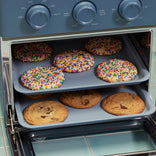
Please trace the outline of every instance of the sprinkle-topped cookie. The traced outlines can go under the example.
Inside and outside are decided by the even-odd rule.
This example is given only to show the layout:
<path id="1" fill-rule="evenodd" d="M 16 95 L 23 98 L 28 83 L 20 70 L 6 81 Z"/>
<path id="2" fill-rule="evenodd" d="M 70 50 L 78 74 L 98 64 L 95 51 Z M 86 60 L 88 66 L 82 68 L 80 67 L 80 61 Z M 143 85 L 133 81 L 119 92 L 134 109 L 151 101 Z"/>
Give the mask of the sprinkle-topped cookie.
<path id="1" fill-rule="evenodd" d="M 130 62 L 125 60 L 117 59 L 111 59 L 113 60 L 108 60 L 103 62 L 98 65 L 97 69 L 97 73 L 98 77 L 106 81 L 111 82 L 116 82 L 127 81 L 131 80 L 135 78 L 137 74 L 137 68 Z"/>
<path id="2" fill-rule="evenodd" d="M 65 79 L 64 77 L 64 73 L 59 69 L 55 67 L 51 66 L 49 67 L 37 66 L 39 67 L 34 67 L 31 69 L 25 72 L 21 77 L 21 83 L 27 88 L 33 90 L 39 90 L 55 88 L 59 88 L 63 83 Z"/>
<path id="3" fill-rule="evenodd" d="M 15 46 L 13 50 L 13 54 L 14 58 L 23 62 L 39 62 L 46 59 L 50 57 L 52 53 L 52 48 L 50 47 L 45 43 L 41 42 L 36 42 L 38 43 L 29 43 L 19 44 Z"/>
<path id="4" fill-rule="evenodd" d="M 94 54 L 95 55 L 111 55 L 116 53 L 120 51 L 121 51 L 122 47 L 122 42 L 119 40 L 112 37 L 94 37 L 96 38 L 92 38 L 87 42 L 89 43 L 86 43 L 85 47 L 89 52 Z"/>
<path id="5" fill-rule="evenodd" d="M 69 72 L 80 72 L 89 70 L 94 64 L 94 57 L 90 54 L 84 51 L 77 50 L 73 49 L 69 50 L 68 50 L 61 53 L 56 56 L 55 55 L 54 61 L 55 62 L 53 62 L 56 67 L 58 67 L 64 71 Z"/>

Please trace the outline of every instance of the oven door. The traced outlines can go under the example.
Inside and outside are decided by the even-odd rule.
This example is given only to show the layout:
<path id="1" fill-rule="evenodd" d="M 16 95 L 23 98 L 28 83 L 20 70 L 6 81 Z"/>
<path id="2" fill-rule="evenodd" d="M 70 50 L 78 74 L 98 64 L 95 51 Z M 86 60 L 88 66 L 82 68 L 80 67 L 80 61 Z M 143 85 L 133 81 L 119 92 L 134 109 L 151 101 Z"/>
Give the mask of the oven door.
<path id="1" fill-rule="evenodd" d="M 73 156 L 104 156 L 109 155 L 114 156 L 118 155 L 122 156 L 126 155 L 142 155 L 140 156 L 156 155 L 156 127 L 154 121 L 150 115 L 149 117 L 145 118 L 140 118 L 131 120 L 108 123 L 95 124 L 79 126 L 41 130 L 40 131 L 36 130 L 31 131 L 27 130 L 24 130 L 17 126 L 13 128 L 9 126 L 6 128 L 12 150 L 12 154 L 16 156 L 60 156 L 64 155 Z M 12 133 L 12 128 L 14 129 L 14 133 Z"/>

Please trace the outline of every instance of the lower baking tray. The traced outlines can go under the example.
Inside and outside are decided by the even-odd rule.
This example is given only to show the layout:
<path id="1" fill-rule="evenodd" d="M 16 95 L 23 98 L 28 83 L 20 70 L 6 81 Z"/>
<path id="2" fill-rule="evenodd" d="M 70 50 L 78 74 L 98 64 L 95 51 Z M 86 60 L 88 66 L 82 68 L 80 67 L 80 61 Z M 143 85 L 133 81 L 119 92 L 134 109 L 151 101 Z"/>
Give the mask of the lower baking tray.
<path id="1" fill-rule="evenodd" d="M 101 92 L 103 96 L 102 99 L 106 97 L 115 93 L 122 92 L 129 92 L 137 95 L 141 98 L 142 98 L 145 103 L 145 108 L 143 112 L 139 114 L 128 115 L 118 116 L 110 114 L 103 110 L 101 106 L 101 102 L 99 103 L 95 106 L 91 108 L 85 109 L 79 109 L 73 108 L 66 106 L 68 110 L 68 116 L 65 120 L 64 122 L 52 124 L 40 125 L 31 125 L 26 122 L 23 117 L 23 112 L 27 106 L 28 107 L 31 104 L 35 102 L 47 100 L 54 100 L 59 101 L 59 97 L 60 93 L 56 93 L 54 94 L 50 97 L 43 100 L 33 100 L 18 96 L 15 99 L 15 107 L 19 124 L 23 126 L 24 127 L 31 129 L 41 129 L 52 128 L 70 126 L 88 124 L 93 123 L 97 123 L 109 121 L 121 120 L 133 118 L 138 117 L 142 117 L 148 115 L 149 115 L 155 112 L 155 107 L 154 102 L 151 98 L 146 90 L 142 88 L 138 85 L 134 86 L 129 86 L 121 88 L 108 88 L 100 89 Z"/>
<path id="2" fill-rule="evenodd" d="M 131 85 L 140 83 L 149 79 L 150 75 L 149 72 L 142 61 L 133 45 L 127 35 L 118 36 L 118 37 L 123 43 L 123 47 L 122 51 L 116 54 L 108 56 L 98 56 L 94 55 L 95 60 L 95 64 L 94 65 L 90 70 L 79 73 L 65 73 L 64 71 L 65 76 L 65 80 L 62 86 L 59 88 L 40 90 L 31 90 L 24 87 L 20 82 L 20 78 L 23 73 L 33 67 L 39 66 L 41 65 L 46 66 L 50 66 L 52 65 L 51 60 L 53 58 L 45 60 L 41 62 L 33 63 L 24 63 L 17 60 L 13 59 L 13 74 L 14 86 L 15 90 L 21 93 L 28 94 L 46 93 L 51 92 L 59 92 L 73 90 L 78 90 L 96 88 L 115 86 L 122 85 Z M 130 61 L 131 62 L 137 67 L 138 73 L 135 79 L 134 79 L 130 81 L 120 82 L 114 82 L 112 83 L 104 81 L 97 77 L 95 71 L 98 64 L 102 62 L 111 59 L 113 59 L 116 58 Z M 65 42 L 61 42 L 61 43 L 57 42 L 54 46 L 56 52 L 58 53 L 64 50 L 71 49 L 71 48 L 82 49 L 83 51 L 86 40 L 75 40 L 77 41 L 72 40 L 74 41 Z M 54 55 L 57 53 L 53 54 Z"/>

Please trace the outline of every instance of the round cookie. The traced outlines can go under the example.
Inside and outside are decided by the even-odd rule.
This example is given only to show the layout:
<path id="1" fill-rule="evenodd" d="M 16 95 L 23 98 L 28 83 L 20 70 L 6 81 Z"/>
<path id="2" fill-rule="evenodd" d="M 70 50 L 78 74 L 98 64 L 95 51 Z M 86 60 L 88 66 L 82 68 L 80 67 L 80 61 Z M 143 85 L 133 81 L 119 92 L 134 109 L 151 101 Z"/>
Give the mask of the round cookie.
<path id="1" fill-rule="evenodd" d="M 46 94 L 37 94 L 31 95 L 23 94 L 21 93 L 20 95 L 26 98 L 33 99 L 33 100 L 44 99 L 49 97 L 53 94 L 52 93 Z"/>
<path id="2" fill-rule="evenodd" d="M 112 60 L 108 60 L 103 62 L 98 65 L 97 69 L 96 73 L 97 71 L 97 76 L 103 80 L 107 81 L 108 82 L 118 82 L 127 81 L 131 80 L 135 78 L 137 74 L 137 68 L 130 62 L 126 60 L 116 59 L 110 59 Z"/>
<path id="3" fill-rule="evenodd" d="M 25 72 L 21 77 L 21 81 L 22 85 L 29 89 L 34 90 L 40 90 L 47 89 L 56 88 L 60 87 L 63 83 L 65 79 L 64 77 L 64 73 L 59 69 L 55 67 L 51 66 L 43 67 L 45 66 L 36 66 L 38 67 L 33 67 L 33 68 Z"/>
<path id="4" fill-rule="evenodd" d="M 37 102 L 30 105 L 25 109 L 23 114 L 25 121 L 32 125 L 39 125 L 55 123 L 63 122 L 66 118 L 68 115 L 68 111 L 66 107 L 62 104 L 56 101 L 40 101 L 42 102 Z"/>
<path id="5" fill-rule="evenodd" d="M 92 38 L 85 44 L 85 48 L 88 49 L 86 50 L 95 55 L 111 55 L 121 51 L 122 47 L 122 42 L 119 40 L 115 38 L 111 37 L 94 37 L 96 38 Z"/>
<path id="6" fill-rule="evenodd" d="M 66 72 L 81 72 L 89 70 L 94 64 L 94 58 L 90 53 L 83 51 L 72 49 L 73 50 L 68 50 L 61 53 L 56 56 L 55 57 L 53 63 L 56 67 L 58 67 L 62 70 Z"/>
<path id="7" fill-rule="evenodd" d="M 102 104 L 102 108 L 109 113 L 116 115 L 124 115 L 137 114 L 143 112 L 143 111 L 145 108 L 145 104 L 143 100 L 138 96 L 134 94 L 126 92 L 119 92 L 121 93 L 117 93 L 109 96 L 104 99 L 103 98 Z"/>
<path id="8" fill-rule="evenodd" d="M 96 90 L 81 90 L 83 91 L 79 91 L 65 92 L 61 93 L 60 97 L 60 101 L 69 106 L 75 108 L 83 108 L 81 109 L 89 108 L 94 106 L 100 102 L 102 98 L 102 96 L 100 92 Z"/>
<path id="9" fill-rule="evenodd" d="M 41 42 L 36 42 L 38 43 L 29 43 L 19 44 L 15 46 L 13 50 L 13 54 L 14 58 L 23 62 L 39 62 L 46 59 L 50 57 L 52 53 L 52 48 L 45 43 Z"/>

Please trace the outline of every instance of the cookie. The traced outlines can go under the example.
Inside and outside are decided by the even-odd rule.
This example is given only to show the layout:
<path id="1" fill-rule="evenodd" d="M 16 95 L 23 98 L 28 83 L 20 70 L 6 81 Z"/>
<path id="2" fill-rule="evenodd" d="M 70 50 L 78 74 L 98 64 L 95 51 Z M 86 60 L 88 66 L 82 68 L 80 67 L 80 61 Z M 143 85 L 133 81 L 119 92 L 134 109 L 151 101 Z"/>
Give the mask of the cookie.
<path id="1" fill-rule="evenodd" d="M 51 66 L 43 67 L 45 66 L 36 66 L 38 67 L 33 67 L 33 68 L 25 72 L 21 77 L 21 81 L 22 85 L 29 89 L 34 90 L 41 90 L 46 89 L 59 88 L 63 83 L 65 79 L 64 77 L 64 73 L 59 69 L 55 67 Z"/>
<path id="2" fill-rule="evenodd" d="M 32 95 L 22 94 L 23 93 L 19 94 L 23 97 L 35 100 L 40 99 L 44 99 L 49 97 L 53 94 L 52 93 L 46 94 L 36 94 Z"/>
<path id="3" fill-rule="evenodd" d="M 107 81 L 108 82 L 118 82 L 127 81 L 131 80 L 135 78 L 137 74 L 137 68 L 130 62 L 126 60 L 116 59 L 110 59 L 112 60 L 108 60 L 103 62 L 98 65 L 97 69 L 96 73 L 97 71 L 97 76 L 103 80 Z"/>
<path id="4" fill-rule="evenodd" d="M 95 55 L 110 55 L 120 52 L 122 48 L 122 42 L 119 40 L 115 38 L 111 37 L 94 37 L 96 38 L 92 38 L 85 44 L 85 48 L 88 49 L 86 50 Z"/>
<path id="5" fill-rule="evenodd" d="M 73 50 L 68 50 L 61 53 L 56 56 L 55 57 L 53 62 L 54 66 L 58 67 L 62 70 L 66 72 L 73 72 L 71 73 L 79 72 L 77 73 L 89 70 L 94 64 L 94 57 L 89 53 L 84 51 L 72 49 Z"/>
<path id="6" fill-rule="evenodd" d="M 103 98 L 102 104 L 102 108 L 109 113 L 116 115 L 124 115 L 137 114 L 143 112 L 143 111 L 145 108 L 145 104 L 143 100 L 138 96 L 134 94 L 126 92 L 119 92 L 121 93 L 117 93 L 109 96 L 104 99 Z"/>
<path id="7" fill-rule="evenodd" d="M 23 114 L 25 121 L 32 125 L 39 125 L 55 123 L 63 122 L 66 118 L 68 115 L 68 111 L 66 107 L 62 104 L 56 101 L 40 101 L 42 102 L 37 102 L 30 105 L 25 109 Z"/>
<path id="8" fill-rule="evenodd" d="M 83 108 L 81 109 L 89 108 L 94 106 L 100 102 L 102 98 L 102 96 L 100 92 L 96 90 L 84 90 L 80 91 L 76 91 L 68 92 L 63 92 L 60 96 L 60 101 L 65 104 L 71 107 L 76 108 Z"/>
<path id="9" fill-rule="evenodd" d="M 108 87 L 111 88 L 124 88 L 126 86 L 124 85 L 120 85 L 122 86 L 118 86 Z"/>
<path id="10" fill-rule="evenodd" d="M 13 52 L 13 56 L 14 58 L 23 62 L 39 62 L 46 59 L 50 57 L 52 53 L 52 48 L 45 43 L 41 42 L 36 42 L 38 43 L 29 43 L 19 44 L 14 47 Z"/>
<path id="11" fill-rule="evenodd" d="M 148 33 L 144 33 L 141 37 L 141 38 L 140 42 L 142 46 L 146 48 L 150 48 L 150 34 Z"/>

